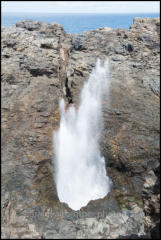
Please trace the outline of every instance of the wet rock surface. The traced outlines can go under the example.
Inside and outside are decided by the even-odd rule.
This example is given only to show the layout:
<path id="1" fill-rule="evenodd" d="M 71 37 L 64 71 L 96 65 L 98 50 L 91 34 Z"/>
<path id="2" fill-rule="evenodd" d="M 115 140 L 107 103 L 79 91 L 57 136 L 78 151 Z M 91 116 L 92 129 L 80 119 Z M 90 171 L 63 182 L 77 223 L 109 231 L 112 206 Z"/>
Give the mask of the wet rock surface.
<path id="1" fill-rule="evenodd" d="M 48 24 L 37 21 L 22 21 L 11 27 L 2 27 L 2 74 L 1 78 L 2 94 L 2 238 L 50 238 L 54 239 L 61 238 L 67 239 L 84 238 L 129 238 L 133 239 L 146 238 L 158 238 L 159 230 L 160 199 L 159 138 L 160 129 L 159 122 L 160 114 L 159 110 L 160 90 L 159 76 L 160 72 L 159 44 L 160 34 L 160 19 L 140 18 L 135 18 L 134 23 L 129 30 L 104 28 L 92 31 L 87 31 L 80 35 L 66 33 L 61 25 L 54 23 Z M 95 65 L 98 57 L 103 60 L 108 56 L 110 64 L 110 81 L 109 102 L 106 98 L 103 103 L 104 127 L 100 144 L 102 154 L 105 158 L 107 172 L 113 183 L 111 191 L 105 198 L 93 201 L 79 211 L 73 211 L 65 204 L 59 202 L 56 191 L 52 161 L 54 150 L 52 142 L 53 133 L 59 126 L 59 100 L 63 97 L 68 104 L 79 105 L 79 95 L 82 87 Z"/>

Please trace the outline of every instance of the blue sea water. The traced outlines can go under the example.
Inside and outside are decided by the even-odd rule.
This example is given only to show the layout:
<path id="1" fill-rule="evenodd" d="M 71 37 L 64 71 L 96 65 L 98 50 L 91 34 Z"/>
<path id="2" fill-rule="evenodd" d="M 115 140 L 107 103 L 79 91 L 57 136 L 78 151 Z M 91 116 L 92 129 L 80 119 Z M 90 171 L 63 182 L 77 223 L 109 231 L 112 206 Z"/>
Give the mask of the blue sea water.
<path id="1" fill-rule="evenodd" d="M 82 14 L 76 14 L 70 13 L 72 14 L 58 13 L 25 13 L 17 13 L 12 14 L 7 13 L 7 14 L 2 13 L 2 26 L 11 26 L 16 24 L 16 22 L 23 20 L 37 20 L 48 23 L 55 22 L 56 22 L 62 25 L 67 33 L 82 33 L 83 31 L 90 30 L 98 29 L 98 28 L 107 26 L 108 27 L 115 28 L 113 29 L 120 28 L 129 29 L 130 25 L 134 24 L 133 23 L 133 19 L 136 17 L 149 17 L 153 18 L 161 16 L 158 14 L 160 13 L 153 14 L 155 13 L 151 13 L 123 14 L 86 14 L 88 13 Z"/>

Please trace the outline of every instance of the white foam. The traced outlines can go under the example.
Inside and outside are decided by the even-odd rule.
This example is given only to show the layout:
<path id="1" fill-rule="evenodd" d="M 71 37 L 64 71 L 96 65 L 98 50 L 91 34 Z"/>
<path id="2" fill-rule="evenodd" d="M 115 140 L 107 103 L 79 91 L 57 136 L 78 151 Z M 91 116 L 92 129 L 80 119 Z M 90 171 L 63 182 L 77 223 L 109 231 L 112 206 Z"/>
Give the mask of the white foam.
<path id="1" fill-rule="evenodd" d="M 82 207 L 87 205 L 90 200 L 94 200 L 105 197 L 110 190 L 110 179 L 106 174 L 104 158 L 101 156 L 99 148 L 99 139 L 101 131 L 101 126 L 103 126 L 102 109 L 102 101 L 104 96 L 108 97 L 109 83 L 109 76 L 108 60 L 101 66 L 100 60 L 97 60 L 96 66 L 90 75 L 89 80 L 85 83 L 81 93 L 80 104 L 79 108 L 77 109 L 73 106 L 69 107 L 65 112 L 65 105 L 64 100 L 60 100 L 60 113 L 61 117 L 59 130 L 54 133 L 54 141 L 55 151 L 54 162 L 56 169 L 56 173 L 55 177 L 58 197 L 61 202 L 67 203 L 70 208 L 74 210 L 78 210 Z"/>

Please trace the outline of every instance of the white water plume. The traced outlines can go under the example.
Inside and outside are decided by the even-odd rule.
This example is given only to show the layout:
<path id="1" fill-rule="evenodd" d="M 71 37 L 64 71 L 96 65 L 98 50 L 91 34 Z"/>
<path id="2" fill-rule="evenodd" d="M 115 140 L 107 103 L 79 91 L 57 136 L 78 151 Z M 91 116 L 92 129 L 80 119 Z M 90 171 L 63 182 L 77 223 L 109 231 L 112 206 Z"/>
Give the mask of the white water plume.
<path id="1" fill-rule="evenodd" d="M 81 93 L 80 104 L 79 108 L 77 110 L 74 106 L 70 106 L 66 111 L 64 100 L 60 100 L 60 113 L 61 117 L 60 122 L 60 128 L 54 135 L 55 154 L 54 163 L 56 167 L 56 184 L 59 201 L 67 203 L 70 208 L 74 210 L 78 210 L 82 207 L 86 206 L 90 200 L 95 200 L 106 196 L 110 189 L 110 180 L 106 174 L 105 161 L 103 157 L 101 156 L 99 148 L 99 139 L 101 131 L 100 129 L 103 125 L 102 108 L 102 103 L 103 97 L 108 95 L 109 84 L 108 69 L 108 60 L 106 60 L 103 66 L 98 58 L 95 68 L 90 75 L 89 80 L 85 83 Z"/>

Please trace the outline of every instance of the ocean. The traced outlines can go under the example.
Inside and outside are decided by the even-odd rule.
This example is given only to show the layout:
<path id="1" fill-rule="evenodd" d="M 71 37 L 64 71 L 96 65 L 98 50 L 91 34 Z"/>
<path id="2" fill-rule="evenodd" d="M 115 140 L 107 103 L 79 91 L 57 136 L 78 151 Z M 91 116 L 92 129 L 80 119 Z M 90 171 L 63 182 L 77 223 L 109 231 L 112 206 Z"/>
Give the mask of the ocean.
<path id="1" fill-rule="evenodd" d="M 67 33 L 81 33 L 84 31 L 97 29 L 101 27 L 110 27 L 116 29 L 116 28 L 120 28 L 129 29 L 130 25 L 134 24 L 133 23 L 133 19 L 136 17 L 148 17 L 155 18 L 160 16 L 158 12 L 158 14 L 151 13 L 123 14 L 86 14 L 88 13 L 82 14 L 76 14 L 70 13 L 72 14 L 58 13 L 25 13 L 17 13 L 12 14 L 6 13 L 7 14 L 2 13 L 2 26 L 12 26 L 16 24 L 16 22 L 23 20 L 37 20 L 48 23 L 55 22 L 56 22 L 62 25 Z"/>

